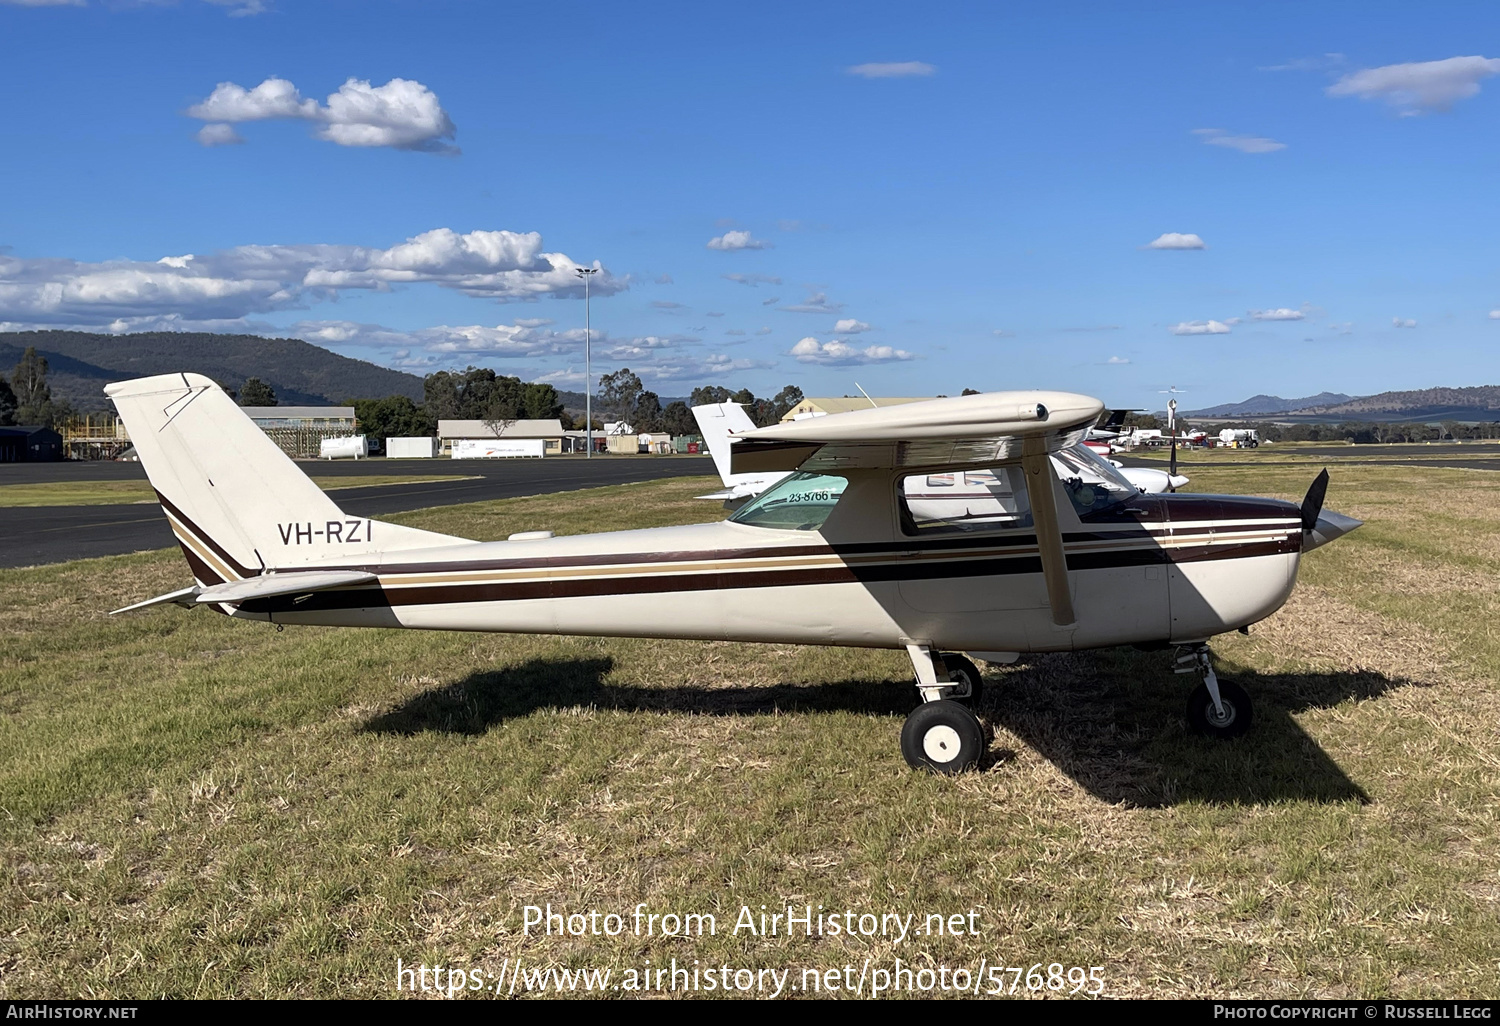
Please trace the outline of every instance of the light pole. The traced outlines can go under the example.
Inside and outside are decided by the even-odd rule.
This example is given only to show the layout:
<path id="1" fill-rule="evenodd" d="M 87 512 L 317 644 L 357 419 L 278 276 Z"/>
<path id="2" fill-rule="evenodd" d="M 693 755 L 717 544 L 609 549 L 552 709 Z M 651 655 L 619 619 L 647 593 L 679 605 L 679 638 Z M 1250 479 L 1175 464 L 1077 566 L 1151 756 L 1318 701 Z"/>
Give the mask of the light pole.
<path id="1" fill-rule="evenodd" d="M 575 268 L 575 273 L 585 281 L 586 299 L 586 321 L 585 344 L 586 366 L 586 420 L 587 458 L 591 458 L 593 453 L 592 438 L 592 415 L 591 410 L 592 388 L 591 361 L 590 286 L 592 275 L 598 272 L 598 268 Z"/>

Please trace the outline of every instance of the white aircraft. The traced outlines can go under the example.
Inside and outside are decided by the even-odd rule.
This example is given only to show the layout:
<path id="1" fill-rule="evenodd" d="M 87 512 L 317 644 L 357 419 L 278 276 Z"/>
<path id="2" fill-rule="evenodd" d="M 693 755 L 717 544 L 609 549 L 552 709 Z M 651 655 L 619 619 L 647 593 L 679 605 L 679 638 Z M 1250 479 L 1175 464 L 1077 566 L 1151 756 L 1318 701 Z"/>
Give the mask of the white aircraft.
<path id="1" fill-rule="evenodd" d="M 691 407 L 691 411 L 699 427 L 725 488 L 698 498 L 724 500 L 727 507 L 733 509 L 786 477 L 791 472 L 771 473 L 734 473 L 729 463 L 733 441 L 757 428 L 742 405 L 728 402 Z M 923 490 L 922 501 L 984 500 L 996 484 L 992 474 L 966 471 Z M 1175 491 L 1189 482 L 1189 477 L 1152 468 L 1127 468 L 1115 461 L 1104 459 L 1106 463 L 1140 491 L 1147 494 Z M 1099 474 L 1098 461 L 1083 458 L 1072 460 L 1072 470 L 1088 478 Z M 908 480 L 908 497 L 916 500 L 919 496 L 911 490 L 916 481 Z M 1099 435 L 1099 428 L 1088 430 L 1087 438 Z M 1122 418 L 1129 410 L 1110 411 Z M 812 414 L 798 420 L 824 415 Z"/>
<path id="2" fill-rule="evenodd" d="M 902 726 L 901 748 L 910 765 L 949 773 L 976 765 L 985 747 L 983 729 L 965 701 L 977 698 L 981 676 L 964 652 L 986 659 L 1123 645 L 1179 646 L 1178 670 L 1200 676 L 1186 709 L 1192 727 L 1220 738 L 1241 734 L 1251 725 L 1251 699 L 1233 683 L 1215 678 L 1206 641 L 1272 615 L 1291 593 L 1301 554 L 1356 529 L 1360 521 L 1322 510 L 1326 471 L 1299 506 L 1279 500 L 1205 495 L 1143 495 L 1129 485 L 1058 477 L 1053 458 L 1074 448 L 1103 406 L 1086 396 L 1046 391 L 988 393 L 852 412 L 754 430 L 734 444 L 732 473 L 791 473 L 721 523 L 561 537 L 540 530 L 482 543 L 344 514 L 207 376 L 171 373 L 107 386 L 193 572 L 195 584 L 115 612 L 173 603 L 273 623 L 725 640 L 904 649 L 912 661 L 921 703 Z M 949 519 L 924 515 L 904 494 L 906 477 L 988 471 L 1010 497 L 994 516 Z M 639 616 L 642 595 L 650 595 L 654 616 Z"/>

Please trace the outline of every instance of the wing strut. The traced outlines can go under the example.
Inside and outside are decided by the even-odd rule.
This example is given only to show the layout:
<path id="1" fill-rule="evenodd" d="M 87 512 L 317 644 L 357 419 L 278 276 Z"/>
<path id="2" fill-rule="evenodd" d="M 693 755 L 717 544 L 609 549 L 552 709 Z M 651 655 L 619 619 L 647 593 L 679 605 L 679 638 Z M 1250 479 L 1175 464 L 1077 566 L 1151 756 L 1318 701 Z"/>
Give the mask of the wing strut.
<path id="1" fill-rule="evenodd" d="M 1031 452 L 1032 445 L 1028 444 L 1022 463 L 1053 620 L 1059 626 L 1070 626 L 1076 622 L 1069 585 L 1067 564 L 1057 514 L 1053 481 L 1054 476 L 1050 456 L 1046 451 Z"/>

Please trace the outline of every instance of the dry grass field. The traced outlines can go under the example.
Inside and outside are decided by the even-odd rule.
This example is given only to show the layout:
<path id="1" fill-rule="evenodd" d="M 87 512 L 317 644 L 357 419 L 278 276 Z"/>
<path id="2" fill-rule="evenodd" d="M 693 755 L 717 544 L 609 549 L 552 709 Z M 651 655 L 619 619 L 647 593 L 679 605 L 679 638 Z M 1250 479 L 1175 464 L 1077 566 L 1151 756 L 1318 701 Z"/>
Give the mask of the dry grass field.
<path id="1" fill-rule="evenodd" d="M 1047 656 L 989 670 L 981 713 L 995 734 L 982 770 L 951 779 L 911 772 L 898 754 L 899 725 L 916 700 L 904 654 L 775 646 L 273 627 L 171 608 L 110 620 L 104 612 L 188 581 L 175 551 L 0 573 L 0 997 L 394 996 L 397 964 L 439 963 L 503 981 L 512 967 L 629 970 L 670 964 L 793 971 L 783 997 L 807 979 L 801 970 L 877 967 L 1100 967 L 1105 994 L 1123 996 L 1500 996 L 1500 474 L 1339 465 L 1327 506 L 1367 520 L 1364 529 L 1307 557 L 1292 602 L 1264 624 L 1214 643 L 1222 672 L 1256 697 L 1256 726 L 1247 738 L 1220 744 L 1188 735 L 1181 715 L 1191 679 L 1171 674 L 1169 653 L 1118 651 Z M 717 519 L 717 505 L 692 500 L 708 482 L 683 479 L 405 514 L 401 522 L 478 538 L 543 527 L 570 532 Z M 755 936 L 731 931 L 741 906 L 877 913 L 973 913 L 974 933 L 937 936 Z M 1301 497 L 1316 468 L 1195 466 L 1192 489 Z M 523 906 L 550 903 L 555 911 L 625 914 L 622 936 L 523 936 Z M 638 902 L 650 913 L 714 913 L 714 937 L 636 937 L 627 927 Z"/>

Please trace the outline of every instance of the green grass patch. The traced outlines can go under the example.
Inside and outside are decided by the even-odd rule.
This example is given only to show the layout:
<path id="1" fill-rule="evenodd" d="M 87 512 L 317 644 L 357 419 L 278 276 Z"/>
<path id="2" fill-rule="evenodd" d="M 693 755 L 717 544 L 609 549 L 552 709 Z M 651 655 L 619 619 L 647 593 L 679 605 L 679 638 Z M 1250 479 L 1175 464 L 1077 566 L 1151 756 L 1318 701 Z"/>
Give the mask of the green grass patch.
<path id="1" fill-rule="evenodd" d="M 1493 996 L 1499 987 L 1500 705 L 1494 576 L 1500 556 L 1499 480 L 1483 473 L 1362 467 L 1334 470 L 1327 507 L 1369 519 L 1366 528 L 1309 556 L 1289 607 L 1250 633 L 1216 641 L 1222 672 L 1256 696 L 1257 727 L 1229 745 L 1190 737 L 1181 719 L 1188 686 L 1165 654 L 1124 650 L 1041 657 L 989 671 L 982 716 L 995 732 L 982 771 L 951 779 L 910 772 L 896 740 L 915 697 L 902 653 L 769 645 L 274 627 L 172 608 L 110 619 L 103 612 L 187 582 L 181 558 L 167 551 L 0 573 L 0 997 L 393 996 L 396 959 L 498 973 L 517 956 L 536 966 L 625 968 L 678 963 L 785 969 L 907 965 L 1101 965 L 1109 995 L 1262 997 Z M 680 479 L 402 514 L 402 523 L 477 538 L 543 528 L 568 533 L 719 519 L 710 479 Z M 760 938 L 730 932 L 743 904 L 879 913 L 976 913 L 978 936 Z M 522 905 L 566 911 L 714 913 L 719 934 L 703 938 L 522 936 Z M 1301 467 L 1224 467 L 1196 474 L 1192 488 L 1300 497 L 1312 475 Z"/>

